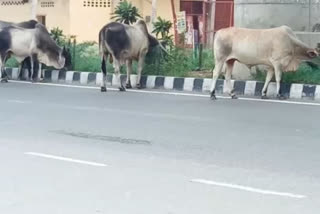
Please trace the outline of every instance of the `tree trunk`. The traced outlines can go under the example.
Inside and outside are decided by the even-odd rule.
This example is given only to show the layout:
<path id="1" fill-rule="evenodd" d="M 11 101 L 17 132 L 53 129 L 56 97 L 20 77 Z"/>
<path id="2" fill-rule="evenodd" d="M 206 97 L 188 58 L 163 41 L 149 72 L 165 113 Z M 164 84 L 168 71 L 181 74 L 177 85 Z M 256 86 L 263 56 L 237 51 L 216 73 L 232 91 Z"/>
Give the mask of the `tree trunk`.
<path id="1" fill-rule="evenodd" d="M 155 30 L 154 29 L 154 22 L 156 21 L 157 15 L 157 0 L 152 0 L 152 7 L 151 22 L 151 31 Z"/>
<path id="2" fill-rule="evenodd" d="M 174 0 L 171 0 L 171 5 L 173 16 L 173 20 L 174 24 L 173 22 L 174 30 L 174 39 L 176 46 L 178 43 L 178 39 L 177 24 L 177 19 L 176 15 L 175 8 Z"/>
<path id="3" fill-rule="evenodd" d="M 36 20 L 37 16 L 37 8 L 38 0 L 32 0 L 31 3 L 31 19 Z"/>

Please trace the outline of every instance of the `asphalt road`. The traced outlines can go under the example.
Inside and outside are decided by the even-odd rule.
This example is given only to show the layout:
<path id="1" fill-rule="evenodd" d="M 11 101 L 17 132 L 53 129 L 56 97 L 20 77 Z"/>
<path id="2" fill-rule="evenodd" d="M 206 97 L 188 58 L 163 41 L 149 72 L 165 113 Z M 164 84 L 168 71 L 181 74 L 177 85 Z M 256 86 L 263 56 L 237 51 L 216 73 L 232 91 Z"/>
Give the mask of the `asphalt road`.
<path id="1" fill-rule="evenodd" d="M 320 106 L 287 104 L 238 100 L 220 99 L 214 102 L 202 97 L 141 93 L 124 93 L 113 91 L 102 93 L 95 89 L 58 87 L 39 85 L 10 83 L 0 85 L 0 213 L 7 214 L 141 214 L 271 214 L 318 214 L 320 209 Z"/>

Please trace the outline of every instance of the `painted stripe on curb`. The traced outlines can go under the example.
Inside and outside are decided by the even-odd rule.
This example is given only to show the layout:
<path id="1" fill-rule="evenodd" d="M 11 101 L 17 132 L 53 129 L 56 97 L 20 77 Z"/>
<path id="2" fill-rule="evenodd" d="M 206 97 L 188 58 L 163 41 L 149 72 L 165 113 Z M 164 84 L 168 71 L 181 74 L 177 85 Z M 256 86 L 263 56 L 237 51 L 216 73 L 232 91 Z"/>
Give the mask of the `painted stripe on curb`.
<path id="1" fill-rule="evenodd" d="M 66 83 L 71 84 L 72 84 L 73 77 L 74 73 L 73 71 L 67 71 L 66 76 Z"/>
<path id="2" fill-rule="evenodd" d="M 173 89 L 174 83 L 174 77 L 165 77 L 164 82 L 164 88 L 167 89 Z"/>
<path id="3" fill-rule="evenodd" d="M 185 78 L 184 80 L 183 91 L 193 91 L 194 87 L 194 84 L 195 78 Z"/>
<path id="4" fill-rule="evenodd" d="M 244 94 L 250 96 L 254 96 L 255 94 L 256 83 L 258 82 L 255 81 L 246 81 L 245 89 Z"/>
<path id="5" fill-rule="evenodd" d="M 299 99 L 302 97 L 303 85 L 301 84 L 292 84 L 291 87 L 290 94 L 290 98 Z"/>
<path id="6" fill-rule="evenodd" d="M 156 76 L 148 76 L 147 79 L 146 87 L 150 89 L 155 88 L 155 86 Z"/>

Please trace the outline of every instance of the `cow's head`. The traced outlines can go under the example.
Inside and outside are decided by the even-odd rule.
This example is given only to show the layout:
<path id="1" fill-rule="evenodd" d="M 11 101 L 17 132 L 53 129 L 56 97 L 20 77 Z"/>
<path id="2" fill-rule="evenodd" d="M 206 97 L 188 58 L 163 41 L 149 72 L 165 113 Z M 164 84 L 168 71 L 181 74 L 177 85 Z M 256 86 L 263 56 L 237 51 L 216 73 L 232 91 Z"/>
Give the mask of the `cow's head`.
<path id="1" fill-rule="evenodd" d="M 52 38 L 51 38 L 49 33 L 45 27 L 41 24 L 37 24 L 35 30 L 36 28 L 36 36 L 35 34 L 36 39 L 37 53 L 39 61 L 44 64 L 48 66 L 52 66 L 56 68 L 57 69 L 62 69 L 65 65 L 65 60 L 66 62 L 65 55 L 65 49 L 60 48 Z"/>
<path id="2" fill-rule="evenodd" d="M 319 53 L 317 49 L 311 49 L 307 51 L 307 54 L 310 59 L 311 59 L 315 58 L 319 56 Z"/>

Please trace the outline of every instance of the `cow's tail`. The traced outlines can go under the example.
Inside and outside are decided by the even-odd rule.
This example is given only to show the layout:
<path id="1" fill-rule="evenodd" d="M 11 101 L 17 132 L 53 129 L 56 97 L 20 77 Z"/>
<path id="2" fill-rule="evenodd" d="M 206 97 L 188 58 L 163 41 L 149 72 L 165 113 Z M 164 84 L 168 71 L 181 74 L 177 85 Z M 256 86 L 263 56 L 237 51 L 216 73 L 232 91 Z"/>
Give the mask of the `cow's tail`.
<path id="1" fill-rule="evenodd" d="M 105 33 L 104 35 L 105 28 L 103 28 L 99 33 L 99 53 L 101 57 L 104 56 L 105 52 L 106 52 L 106 48 L 104 43 L 105 39 L 105 35 L 104 37 Z"/>
<path id="2" fill-rule="evenodd" d="M 105 61 L 107 57 L 109 57 L 109 61 L 111 65 L 113 63 L 113 59 L 111 54 L 109 52 L 106 46 L 106 42 L 105 44 L 106 39 L 105 37 L 106 33 L 108 30 L 105 26 L 99 33 L 99 52 L 101 59 L 102 57 L 103 63 L 107 63 L 103 61 Z"/>

